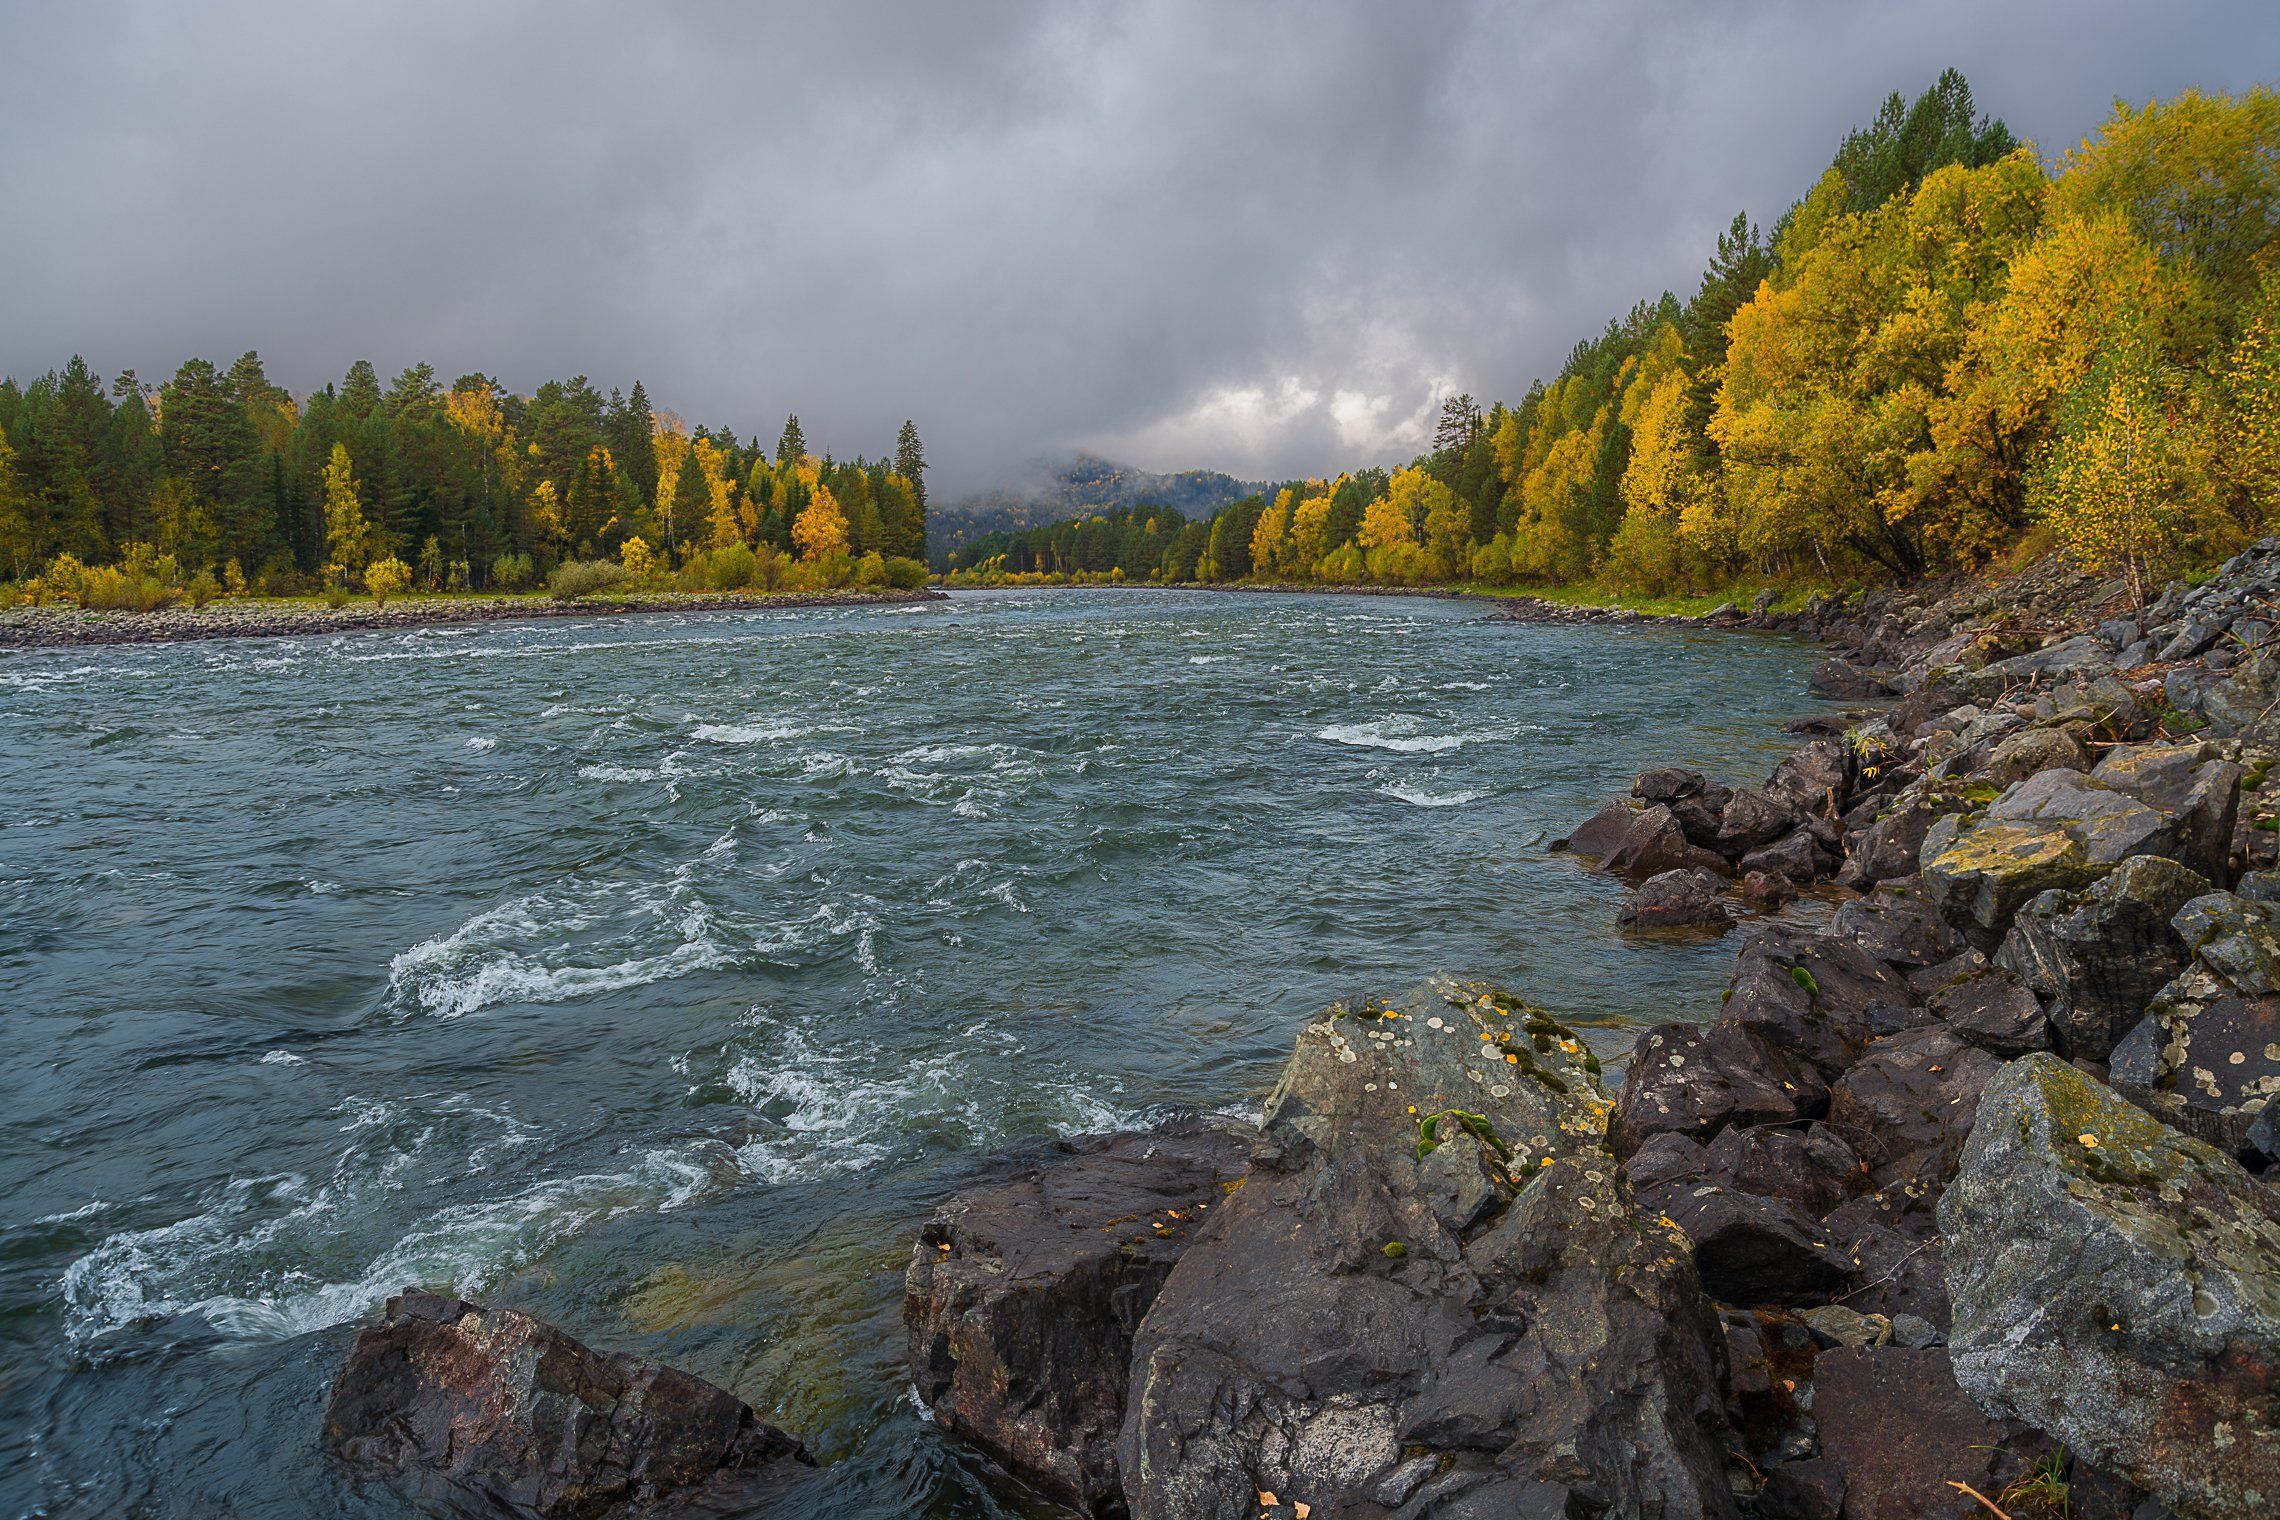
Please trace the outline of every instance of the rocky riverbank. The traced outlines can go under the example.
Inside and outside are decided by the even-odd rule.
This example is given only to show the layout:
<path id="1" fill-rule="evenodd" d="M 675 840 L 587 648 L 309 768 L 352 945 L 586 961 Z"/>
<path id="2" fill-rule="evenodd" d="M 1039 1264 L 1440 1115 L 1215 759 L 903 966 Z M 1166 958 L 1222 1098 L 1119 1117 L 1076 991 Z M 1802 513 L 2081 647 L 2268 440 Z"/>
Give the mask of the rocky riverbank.
<path id="1" fill-rule="evenodd" d="M 1570 852 L 1636 883 L 1629 923 L 1738 931 L 1730 984 L 1714 1014 L 1643 1028 L 1619 1084 L 1558 1016 L 1486 983 L 1434 981 L 1393 999 L 1334 1005 L 1307 1023 L 1257 1125 L 1197 1119 L 1010 1154 L 924 1226 L 904 1284 L 912 1383 L 936 1421 L 1043 1494 L 1090 1514 L 1150 1520 L 1536 1516 L 1833 1520 L 2000 1514 L 2015 1520 L 2248 1520 L 2280 1503 L 2280 1014 L 2280 799 L 2263 784 L 2280 745 L 2280 666 L 2266 658 L 2280 595 L 2280 540 L 2137 609 L 2116 586 L 2059 571 L 1778 613 L 1730 608 L 1712 622 L 1811 633 L 1833 649 L 1815 689 L 1855 708 L 1752 787 L 1660 765 L 1565 841 Z M 513 1358 L 539 1332 L 459 1303 L 396 1304 L 344 1371 L 327 1440 L 366 1472 L 478 1492 L 519 1515 L 714 1513 L 711 1485 L 796 1484 L 797 1446 L 722 1393 L 675 1386 L 671 1409 L 708 1409 L 705 1441 L 666 1419 L 645 1439 L 697 1454 L 645 1488 L 608 1467 L 579 1508 L 559 1448 L 535 1437 L 562 1413 L 612 1451 L 656 1368 L 577 1349 L 535 1394 Z M 1830 903 L 1823 920 L 1760 913 L 1802 891 Z M 468 1425 L 481 1441 L 411 1438 Z"/>
<path id="2" fill-rule="evenodd" d="M 1628 922 L 1744 930 L 1716 1016 L 1645 1029 L 1614 1092 L 1557 1019 L 1488 986 L 1433 984 L 1392 1003 L 1333 1008 L 1305 1028 L 1238 1175 L 1166 1159 L 1145 1208 L 1126 1208 L 1145 1136 L 1078 1145 L 948 1204 L 917 1248 L 906 1290 L 918 1386 L 940 1420 L 1052 1494 L 1102 1516 L 1748 1515 L 1774 1517 L 2269 1515 L 2280 1494 L 2280 1020 L 2280 889 L 2262 780 L 2280 741 L 2280 668 L 2267 664 L 2280 543 L 2261 544 L 2206 586 L 2128 609 L 2119 588 L 2048 567 L 1998 586 L 1948 587 L 1778 615 L 1763 603 L 1703 621 L 1811 633 L 1833 648 L 1815 691 L 1860 706 L 1838 734 L 1812 737 L 1761 786 L 1730 786 L 1678 765 L 1651 770 L 1565 844 L 1638 883 Z M 1757 918 L 1758 911 L 1814 888 L 1837 904 L 1818 927 Z M 1505 616 L 1599 621 L 1599 611 L 1543 605 Z M 1039 1354 L 1088 1326 L 1083 1359 Z"/>
<path id="3" fill-rule="evenodd" d="M 815 593 L 651 594 L 557 602 L 541 596 L 414 597 L 380 607 L 356 602 L 338 609 L 303 601 L 217 601 L 200 608 L 174 607 L 148 612 L 104 612 L 59 605 L 0 608 L 0 650 L 388 631 L 429 626 L 491 623 L 553 618 L 899 604 L 943 599 L 943 592 L 928 590 L 848 590 Z"/>

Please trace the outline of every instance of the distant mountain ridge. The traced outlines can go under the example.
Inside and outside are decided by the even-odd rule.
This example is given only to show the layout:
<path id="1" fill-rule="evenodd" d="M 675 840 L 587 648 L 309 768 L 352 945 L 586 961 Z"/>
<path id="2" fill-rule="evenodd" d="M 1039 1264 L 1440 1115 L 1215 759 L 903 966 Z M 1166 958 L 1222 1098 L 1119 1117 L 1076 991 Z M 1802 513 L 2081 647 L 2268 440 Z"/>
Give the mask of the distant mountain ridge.
<path id="1" fill-rule="evenodd" d="M 1155 473 L 1080 451 L 1059 461 L 1040 461 L 1032 480 L 974 493 L 933 507 L 929 514 L 929 549 L 940 556 L 986 533 L 1044 524 L 1125 507 L 1147 505 L 1173 508 L 1188 518 L 1211 514 L 1234 501 L 1264 490 L 1266 485 L 1207 470 Z"/>

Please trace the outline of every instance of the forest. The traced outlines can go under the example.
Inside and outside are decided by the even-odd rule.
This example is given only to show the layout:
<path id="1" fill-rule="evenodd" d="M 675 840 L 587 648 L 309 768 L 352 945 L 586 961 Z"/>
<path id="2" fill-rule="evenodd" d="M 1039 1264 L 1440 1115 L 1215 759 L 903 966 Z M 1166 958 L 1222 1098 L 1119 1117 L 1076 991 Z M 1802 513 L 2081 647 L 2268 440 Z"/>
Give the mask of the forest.
<path id="1" fill-rule="evenodd" d="M 2280 97 L 2264 87 L 2236 96 L 2190 92 L 2139 107 L 2119 102 L 2095 133 L 2051 163 L 1976 106 L 1967 82 L 1952 69 L 1912 102 L 1895 93 L 1768 231 L 1739 214 L 1717 240 L 1692 296 L 1645 300 L 1572 349 L 1559 373 L 1511 404 L 1447 398 L 1430 449 L 1404 467 L 1284 483 L 1199 519 L 1145 506 L 977 538 L 937 564 L 953 585 L 1039 579 L 1590 586 L 1631 598 L 1699 594 L 1744 581 L 1796 585 L 1908 580 L 2057 548 L 2136 580 L 2224 557 L 2280 520 Z"/>
<path id="2" fill-rule="evenodd" d="M 384 387 L 369 361 L 302 401 L 270 381 L 256 352 L 227 367 L 191 358 L 160 386 L 126 371 L 106 384 L 81 358 L 25 384 L 0 380 L 0 578 L 10 597 L 133 609 L 249 592 L 272 595 L 525 590 L 546 582 L 560 596 L 624 587 L 716 591 L 922 584 L 925 578 L 925 456 L 915 425 L 905 422 L 889 456 L 843 462 L 810 453 L 797 416 L 788 417 L 774 448 L 653 409 L 642 384 L 604 396 L 583 376 L 543 384 L 526 397 L 477 372 L 443 386 L 428 364 L 413 365 Z"/>

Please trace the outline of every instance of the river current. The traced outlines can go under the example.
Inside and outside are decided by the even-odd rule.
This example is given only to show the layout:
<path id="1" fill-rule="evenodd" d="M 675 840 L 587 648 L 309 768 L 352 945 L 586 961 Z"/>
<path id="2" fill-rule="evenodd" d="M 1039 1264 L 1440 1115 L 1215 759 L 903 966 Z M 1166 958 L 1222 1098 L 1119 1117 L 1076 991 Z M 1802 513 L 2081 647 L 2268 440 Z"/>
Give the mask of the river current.
<path id="1" fill-rule="evenodd" d="M 731 1387 L 833 1465 L 811 1494 L 816 1517 L 1051 1514 L 957 1451 L 920 1416 L 901 1369 L 900 1278 L 918 1222 L 996 1148 L 1136 1122 L 1173 1105 L 1253 1113 L 1304 1015 L 1334 997 L 1399 989 L 1436 970 L 1492 977 L 1559 1012 L 1614 1058 L 1638 1022 L 1711 1013 L 1732 947 L 1632 941 L 1613 924 L 1622 890 L 1544 848 L 1649 762 L 1680 759 L 1755 782 L 1787 748 L 1813 651 L 1789 640 L 1675 630 L 1499 624 L 1468 602 L 1367 597 L 1038 591 L 964 594 L 928 606 L 674 615 L 15 655 L 0 659 L 0 1514 L 287 1519 L 410 1515 L 387 1491 L 346 1486 L 316 1450 L 324 1393 L 357 1322 L 407 1283 L 528 1308 L 602 1348 L 647 1351 Z"/>

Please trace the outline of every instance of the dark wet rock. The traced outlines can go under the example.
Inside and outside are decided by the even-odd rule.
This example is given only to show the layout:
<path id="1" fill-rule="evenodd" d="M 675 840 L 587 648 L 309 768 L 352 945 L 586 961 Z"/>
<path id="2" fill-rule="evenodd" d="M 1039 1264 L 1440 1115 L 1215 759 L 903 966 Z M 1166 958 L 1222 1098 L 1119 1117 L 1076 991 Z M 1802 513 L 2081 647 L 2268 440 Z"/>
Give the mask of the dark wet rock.
<path id="1" fill-rule="evenodd" d="M 1910 797 L 1885 810 L 1846 840 L 1846 859 L 1836 878 L 1841 885 L 1864 891 L 1881 882 L 1916 875 L 1927 834 L 1941 811 L 1932 801 Z"/>
<path id="2" fill-rule="evenodd" d="M 1638 811 L 1624 803 L 1609 803 L 1565 838 L 1553 841 L 1550 848 L 1555 851 L 1567 851 L 1601 860 L 1619 845 L 1634 827 Z"/>
<path id="3" fill-rule="evenodd" d="M 1679 767 L 1664 767 L 1643 772 L 1634 783 L 1632 795 L 1651 803 L 1669 803 L 1701 794 L 1707 783 L 1701 772 Z"/>
<path id="4" fill-rule="evenodd" d="M 2206 877 L 2161 856 L 2129 858 L 2109 874 L 2081 891 L 2041 893 L 2020 910 L 1995 960 L 2018 974 L 2042 1001 L 2059 1051 L 2101 1061 L 2138 1020 L 2154 995 L 2184 968 L 2191 956 L 2185 940 L 2171 922 L 2186 903 L 2210 890 Z"/>
<path id="5" fill-rule="evenodd" d="M 1947 962 L 1968 949 L 1960 935 L 1946 921 L 1919 881 L 1886 882 L 1862 898 L 1842 905 L 1832 917 L 1831 932 L 1849 939 L 1884 964 L 1897 968 L 1914 969 Z"/>
<path id="6" fill-rule="evenodd" d="M 2118 1090 L 2157 1116 L 2227 1150 L 2239 1152 L 2247 1143 L 2249 1129 L 2280 1092 L 2280 909 L 2228 893 L 2207 893 L 2188 902 L 2176 915 L 2173 928 L 2192 949 L 2191 964 L 2152 999 L 2143 1020 L 2113 1049 L 2111 1079 Z"/>
<path id="7" fill-rule="evenodd" d="M 1814 1117 L 1827 1108 L 1827 1084 L 1803 1062 L 1748 1030 L 1719 1022 L 1707 1026 L 1674 1023 L 1652 1027 L 1638 1037 L 1609 1128 L 1609 1142 L 1616 1155 L 1627 1157 L 1655 1134 L 1681 1134 L 1705 1141 L 1730 1124 L 1790 1123 Z"/>
<path id="8" fill-rule="evenodd" d="M 1996 1057 L 2007 1059 L 2050 1046 L 2050 1029 L 2042 1005 L 2021 978 L 2005 968 L 1993 967 L 1977 975 L 1952 981 L 1933 993 L 1927 1002 L 1928 1011 L 1948 1030 Z"/>
<path id="9" fill-rule="evenodd" d="M 1947 1351 L 1883 1346 L 1825 1350 L 1816 1362 L 1813 1407 L 1824 1455 L 1843 1473 L 1845 1520 L 1918 1520 L 1922 1517 L 1985 1520 L 1986 1509 L 1949 1485 L 1959 1480 L 1992 1497 L 2028 1471 L 2030 1463 L 2052 1452 L 2051 1444 L 2019 1422 L 1987 1417 L 1958 1387 Z"/>
<path id="10" fill-rule="evenodd" d="M 1737 887 L 1737 894 L 1747 902 L 1766 909 L 1774 909 L 1794 900 L 1798 895 L 1797 885 L 1786 875 L 1776 872 L 1752 871 L 1744 874 Z"/>
<path id="11" fill-rule="evenodd" d="M 1034 1488 L 1066 1504 L 1100 1513 L 1121 1511 L 1116 1455 L 1133 1334 L 1197 1228 L 1247 1163 L 1252 1136 L 1206 1120 L 1184 1118 L 1145 1132 L 1083 1137 L 1007 1159 L 999 1174 L 942 1205 L 924 1227 L 906 1277 L 904 1309 L 914 1387 L 943 1429 L 978 1446 Z"/>
<path id="12" fill-rule="evenodd" d="M 1726 881 L 1717 875 L 1700 867 L 1667 871 L 1645 880 L 1618 913 L 1618 921 L 1642 929 L 1693 927 L 1730 927 L 1734 912 L 1725 895 Z"/>
<path id="13" fill-rule="evenodd" d="M 1828 1124 L 1865 1162 L 1877 1187 L 1903 1183 L 1936 1184 L 1951 1174 L 1976 1114 L 1981 1089 L 2002 1063 L 1942 1027 L 1909 1030 L 1877 1041 L 1831 1090 Z"/>
<path id="14" fill-rule="evenodd" d="M 1674 870 L 1700 868 L 1723 871 L 1726 867 L 1723 857 L 1690 842 L 1670 808 L 1657 803 L 1635 810 L 1616 804 L 1596 815 L 1565 842 L 1565 848 L 1576 853 L 1596 856 L 1602 870 L 1640 880 Z"/>
<path id="15" fill-rule="evenodd" d="M 1984 949 L 1995 949 L 2020 907 L 2044 891 L 2080 888 L 2101 873 L 2091 864 L 2082 846 L 2061 823 L 1979 821 L 1958 813 L 1938 818 L 1929 828 L 1921 854 L 1921 874 L 1928 895 L 1950 921 Z"/>
<path id="16" fill-rule="evenodd" d="M 2184 1514 L 2226 1520 L 2270 1516 L 2280 1484 L 2280 1198 L 2219 1151 L 2169 1128 L 2057 1058 L 2038 1054 L 2012 1064 L 1989 1083 L 1959 1176 L 1939 1206 L 1955 1313 L 1951 1344 L 1958 1381 L 1983 1408 L 2028 1422 L 2094 1464 L 2124 1477 Z"/>
<path id="17" fill-rule="evenodd" d="M 1703 1289 L 1721 1302 L 1745 1307 L 1802 1304 L 1820 1300 L 1850 1276 L 1853 1261 L 1831 1243 L 1830 1233 L 1816 1218 L 1781 1200 L 1742 1193 L 1708 1182 L 1677 1181 L 1639 1195 L 1643 1212 L 1674 1222 L 1690 1242 Z"/>
<path id="18" fill-rule="evenodd" d="M 1766 798 L 1800 816 L 1832 817 L 1842 812 L 1855 775 L 1852 752 L 1842 739 L 1813 739 L 1782 759 L 1763 790 Z"/>
<path id="19" fill-rule="evenodd" d="M 1836 1463 L 1825 1458 L 1807 1458 L 1772 1465 L 1765 1469 L 1765 1482 L 1756 1499 L 1756 1512 L 1765 1520 L 1840 1520 L 1846 1489 L 1842 1472 Z"/>
<path id="20" fill-rule="evenodd" d="M 2266 1104 L 2249 1127 L 2244 1147 L 2261 1161 L 2267 1169 L 2280 1162 L 2280 1102 L 2271 1102 Z"/>
<path id="21" fill-rule="evenodd" d="M 1930 1214 L 1939 1190 L 1911 1184 L 1891 1192 L 1864 1194 L 1835 1209 L 1823 1220 L 1833 1244 L 1853 1260 L 1860 1286 L 1844 1295 L 1843 1302 L 1857 1310 L 1882 1314 L 1897 1322 L 1909 1316 L 1930 1324 L 1943 1338 L 1951 1317 L 1941 1251 Z"/>
<path id="22" fill-rule="evenodd" d="M 1756 929 L 1735 961 L 1719 1022 L 1748 1030 L 1776 1048 L 1792 1053 L 1826 1078 L 1835 1078 L 1873 1038 L 1926 1020 L 1903 978 L 1852 940 L 1839 935 L 1810 933 L 1779 924 Z"/>
<path id="23" fill-rule="evenodd" d="M 1890 1318 L 1892 1343 L 1909 1349 L 1921 1349 L 1945 1345 L 1945 1333 L 1928 1320 L 1913 1314 L 1901 1313 Z"/>
<path id="24" fill-rule="evenodd" d="M 1737 869 L 1746 874 L 1780 874 L 1799 884 L 1808 884 L 1832 876 L 1837 862 L 1810 830 L 1800 828 L 1775 842 L 1747 852 L 1737 863 Z"/>
<path id="25" fill-rule="evenodd" d="M 1949 960 L 1909 971 L 1907 979 L 1911 992 L 1927 1000 L 1938 991 L 1956 982 L 1982 974 L 1993 962 L 1977 949 L 1968 948 Z"/>
<path id="26" fill-rule="evenodd" d="M 1139 1331 L 1120 1455 L 1126 1497 L 1137 1520 L 1252 1520 L 1263 1490 L 1320 1514 L 1728 1516 L 1718 1325 L 1675 1230 L 1641 1226 L 1629 1188 L 1601 1143 L 1597 1081 L 1580 1041 L 1538 1014 L 1465 987 L 1437 984 L 1392 1012 L 1348 1009 L 1308 1024 L 1268 1107 L 1258 1159 L 1167 1282 Z"/>
<path id="27" fill-rule="evenodd" d="M 1703 1150 L 1703 1176 L 1733 1190 L 1792 1203 L 1818 1220 L 1862 1188 L 1866 1177 L 1852 1148 L 1824 1125 L 1816 1124 L 1803 1131 L 1776 1127 L 1729 1128 L 1717 1134 Z"/>
<path id="28" fill-rule="evenodd" d="M 639 1520 L 758 1513 L 815 1475 L 799 1440 L 766 1424 L 741 1400 L 703 1379 L 634 1354 L 597 1352 L 533 1316 L 409 1289 L 388 1302 L 380 1323 L 360 1331 L 329 1397 L 323 1435 L 325 1447 L 358 1474 L 385 1479 L 431 1509 L 552 1520 Z"/>
<path id="29" fill-rule="evenodd" d="M 1831 657 L 1809 676 L 1807 688 L 1811 695 L 1832 701 L 1867 701 L 1885 699 L 1899 694 L 1886 673 L 1864 669 L 1840 657 Z"/>
<path id="30" fill-rule="evenodd" d="M 1757 791 L 1742 789 L 1732 793 L 1721 814 L 1721 824 L 1717 848 L 1726 855 L 1738 857 L 1780 838 L 1794 829 L 1800 821 L 1797 811 Z"/>

